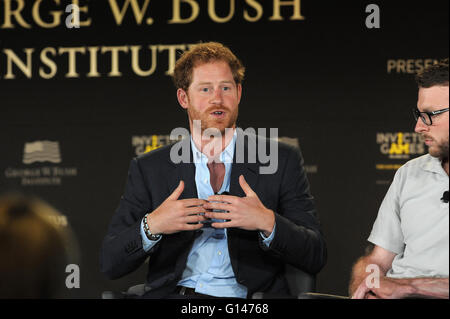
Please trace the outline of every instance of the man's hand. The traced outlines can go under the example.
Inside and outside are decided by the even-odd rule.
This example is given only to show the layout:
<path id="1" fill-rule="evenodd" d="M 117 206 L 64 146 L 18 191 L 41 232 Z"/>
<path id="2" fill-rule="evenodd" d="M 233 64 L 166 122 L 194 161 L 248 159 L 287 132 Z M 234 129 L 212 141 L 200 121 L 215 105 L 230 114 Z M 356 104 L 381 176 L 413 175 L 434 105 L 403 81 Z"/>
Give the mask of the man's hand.
<path id="1" fill-rule="evenodd" d="M 207 219 L 205 217 L 198 214 L 206 212 L 203 206 L 207 201 L 200 199 L 186 199 L 178 200 L 184 189 L 184 182 L 180 181 L 179 185 L 174 191 L 158 208 L 148 215 L 148 224 L 151 233 L 156 235 L 161 234 L 170 234 L 183 231 L 200 229 L 204 224 L 198 223 Z"/>
<path id="2" fill-rule="evenodd" d="M 209 202 L 203 205 L 203 209 L 216 209 L 228 211 L 228 213 L 210 212 L 206 212 L 205 216 L 214 219 L 219 219 L 228 220 L 230 221 L 212 223 L 211 227 L 220 228 L 224 228 L 235 227 L 247 230 L 255 230 L 262 231 L 266 237 L 270 236 L 274 227 L 275 219 L 274 212 L 263 205 L 257 195 L 247 183 L 242 175 L 239 178 L 240 185 L 247 197 L 241 197 L 226 195 L 215 195 L 208 198 Z M 216 203 L 211 201 L 224 202 L 222 203 Z"/>
<path id="3" fill-rule="evenodd" d="M 414 295 L 415 291 L 414 287 L 411 286 L 406 279 L 398 279 L 380 276 L 379 281 L 379 287 L 368 287 L 367 280 L 363 280 L 356 290 L 351 299 L 400 299 L 412 296 Z"/>
<path id="4" fill-rule="evenodd" d="M 412 278 L 391 278 L 382 276 L 379 281 L 379 287 L 368 288 L 365 280 L 359 285 L 352 297 L 354 299 L 392 299 L 415 298 L 437 298 L 448 299 L 449 295 L 449 283 L 448 278 L 428 278 L 424 277 Z"/>

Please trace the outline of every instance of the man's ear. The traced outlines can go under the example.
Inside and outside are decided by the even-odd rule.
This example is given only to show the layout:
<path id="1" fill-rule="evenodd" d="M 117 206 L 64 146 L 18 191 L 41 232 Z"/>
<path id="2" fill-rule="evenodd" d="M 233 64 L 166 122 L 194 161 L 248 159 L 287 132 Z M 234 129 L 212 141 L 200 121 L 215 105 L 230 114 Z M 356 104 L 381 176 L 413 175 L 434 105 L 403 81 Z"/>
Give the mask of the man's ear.
<path id="1" fill-rule="evenodd" d="M 242 85 L 240 84 L 238 84 L 237 87 L 238 100 L 238 104 L 239 104 L 241 99 L 242 93 Z"/>
<path id="2" fill-rule="evenodd" d="M 188 103 L 189 99 L 187 93 L 187 92 L 180 88 L 177 91 L 177 98 L 180 105 L 185 109 L 189 108 L 188 107 Z"/>

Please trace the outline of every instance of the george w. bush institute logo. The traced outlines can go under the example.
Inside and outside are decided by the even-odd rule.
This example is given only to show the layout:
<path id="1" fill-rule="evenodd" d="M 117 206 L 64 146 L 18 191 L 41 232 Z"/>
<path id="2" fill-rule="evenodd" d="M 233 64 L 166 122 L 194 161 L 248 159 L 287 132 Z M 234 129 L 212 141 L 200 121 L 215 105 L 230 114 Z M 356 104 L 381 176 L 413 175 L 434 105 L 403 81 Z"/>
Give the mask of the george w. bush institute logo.
<path id="1" fill-rule="evenodd" d="M 25 143 L 23 157 L 23 164 L 29 164 L 37 162 L 42 162 L 61 163 L 61 155 L 60 150 L 59 143 L 46 140 L 42 141 L 38 141 L 27 143 Z"/>

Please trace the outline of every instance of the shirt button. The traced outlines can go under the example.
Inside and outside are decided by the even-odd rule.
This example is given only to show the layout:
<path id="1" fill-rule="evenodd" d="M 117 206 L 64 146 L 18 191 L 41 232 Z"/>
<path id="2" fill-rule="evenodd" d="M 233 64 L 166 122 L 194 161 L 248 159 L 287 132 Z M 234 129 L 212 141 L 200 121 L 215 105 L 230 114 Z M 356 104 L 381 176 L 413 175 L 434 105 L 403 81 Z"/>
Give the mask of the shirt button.
<path id="1" fill-rule="evenodd" d="M 222 253 L 220 250 L 218 253 L 219 257 Z"/>

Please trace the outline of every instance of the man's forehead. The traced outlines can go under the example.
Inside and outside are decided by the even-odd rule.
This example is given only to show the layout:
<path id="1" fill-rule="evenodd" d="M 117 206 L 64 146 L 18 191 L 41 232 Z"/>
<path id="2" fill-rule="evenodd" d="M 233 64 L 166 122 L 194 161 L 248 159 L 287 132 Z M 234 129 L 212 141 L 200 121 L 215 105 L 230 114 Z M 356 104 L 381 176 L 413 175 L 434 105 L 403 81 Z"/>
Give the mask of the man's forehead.
<path id="1" fill-rule="evenodd" d="M 206 65 L 208 65 L 220 63 L 220 64 L 223 63 L 228 65 L 227 61 L 226 61 L 222 59 L 211 59 L 205 60 L 199 59 L 195 59 L 193 62 L 193 69 Z"/>
<path id="2" fill-rule="evenodd" d="M 449 103 L 449 86 L 434 86 L 429 88 L 419 88 L 417 105 L 421 111 L 431 111 L 446 107 L 448 107 Z"/>
<path id="3" fill-rule="evenodd" d="M 200 70 L 222 68 L 230 71 L 231 73 L 231 69 L 229 65 L 226 61 L 220 60 L 210 60 L 212 61 L 202 62 L 198 62 L 194 63 L 193 68 L 193 72 Z"/>
<path id="4" fill-rule="evenodd" d="M 209 84 L 218 82 L 235 84 L 235 81 L 231 69 L 228 64 L 224 61 L 213 61 L 196 65 L 192 71 L 191 85 L 195 82 L 197 84 Z"/>

